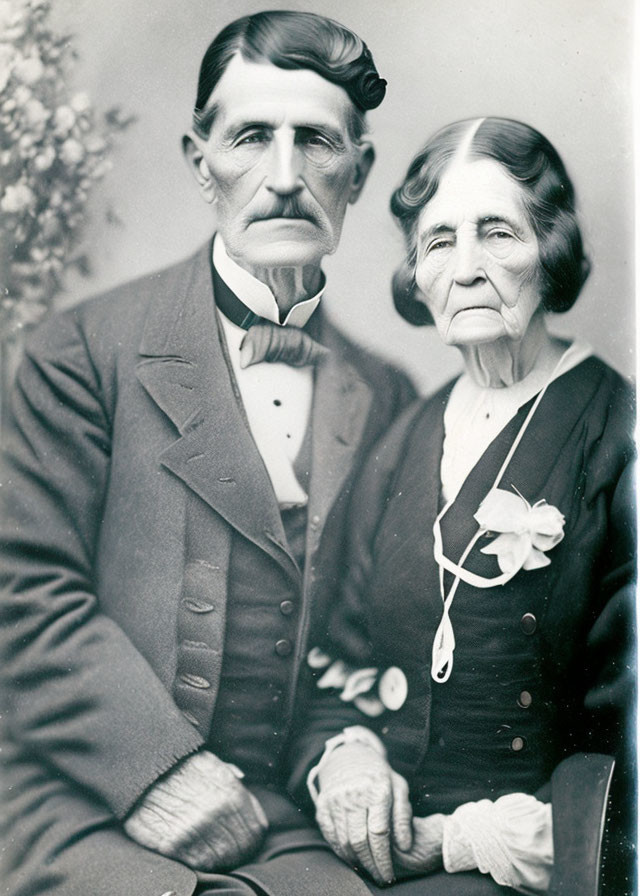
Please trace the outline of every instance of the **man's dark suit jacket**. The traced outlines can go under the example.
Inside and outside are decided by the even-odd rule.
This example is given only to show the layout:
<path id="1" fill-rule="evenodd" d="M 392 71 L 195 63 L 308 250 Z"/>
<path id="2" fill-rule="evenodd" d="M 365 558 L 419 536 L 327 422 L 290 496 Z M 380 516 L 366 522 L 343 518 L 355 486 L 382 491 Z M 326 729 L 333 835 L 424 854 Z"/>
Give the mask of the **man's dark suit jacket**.
<path id="1" fill-rule="evenodd" d="M 220 345 L 213 299 L 209 243 L 190 260 L 83 304 L 48 321 L 31 342 L 18 375 L 6 441 L 1 579 L 2 673 L 6 703 L 4 813 L 8 821 L 2 893 L 158 895 L 171 890 L 190 893 L 196 879 L 192 871 L 129 842 L 118 824 L 145 790 L 180 759 L 203 746 L 212 720 L 222 662 L 229 548 L 233 530 L 251 541 L 293 575 L 300 575 L 289 552 L 273 488 L 236 399 Z M 333 350 L 316 371 L 313 411 L 312 463 L 301 615 L 293 669 L 299 669 L 306 651 L 312 612 L 319 627 L 342 571 L 344 510 L 352 480 L 368 448 L 412 395 L 407 380 L 346 340 L 324 319 L 320 339 Z M 290 734 L 304 717 L 292 686 L 288 716 Z"/>

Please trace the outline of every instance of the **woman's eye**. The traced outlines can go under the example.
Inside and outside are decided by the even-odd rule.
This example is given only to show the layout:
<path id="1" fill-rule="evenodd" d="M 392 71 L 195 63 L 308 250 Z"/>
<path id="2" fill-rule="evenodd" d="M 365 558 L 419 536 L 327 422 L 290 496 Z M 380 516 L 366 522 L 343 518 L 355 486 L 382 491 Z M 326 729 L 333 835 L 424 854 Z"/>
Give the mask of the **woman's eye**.
<path id="1" fill-rule="evenodd" d="M 438 239 L 428 245 L 427 250 L 427 254 L 444 250 L 451 248 L 453 244 L 453 241 L 449 239 Z"/>
<path id="2" fill-rule="evenodd" d="M 513 234 L 507 231 L 503 230 L 494 230 L 490 232 L 487 237 L 497 242 L 503 242 L 509 240 L 514 239 Z"/>

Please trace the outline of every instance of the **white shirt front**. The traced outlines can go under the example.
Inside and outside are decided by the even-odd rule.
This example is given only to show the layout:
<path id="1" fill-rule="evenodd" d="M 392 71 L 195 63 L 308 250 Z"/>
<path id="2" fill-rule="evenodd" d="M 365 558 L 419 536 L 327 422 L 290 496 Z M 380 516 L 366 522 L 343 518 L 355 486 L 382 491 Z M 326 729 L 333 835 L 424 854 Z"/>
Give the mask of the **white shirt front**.
<path id="1" fill-rule="evenodd" d="M 293 465 L 302 445 L 308 427 L 313 398 L 313 366 L 293 367 L 283 363 L 261 362 L 242 369 L 240 365 L 240 347 L 246 331 L 232 322 L 217 308 L 227 346 L 232 369 L 240 394 L 251 432 L 269 475 L 277 499 L 281 508 L 306 505 L 308 497 L 295 475 Z M 280 323 L 278 306 L 270 289 L 234 262 L 227 254 L 221 237 L 216 234 L 213 247 L 213 260 L 217 273 L 232 291 L 253 313 L 278 325 L 303 327 L 319 305 L 324 286 L 316 296 L 298 303 L 291 309 L 284 322 Z"/>

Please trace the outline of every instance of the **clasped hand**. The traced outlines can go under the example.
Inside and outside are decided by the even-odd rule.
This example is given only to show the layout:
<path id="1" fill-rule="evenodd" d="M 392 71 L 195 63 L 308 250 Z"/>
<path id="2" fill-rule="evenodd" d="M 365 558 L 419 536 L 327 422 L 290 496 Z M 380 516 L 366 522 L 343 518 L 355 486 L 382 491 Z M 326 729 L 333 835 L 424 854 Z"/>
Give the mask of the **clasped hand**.
<path id="1" fill-rule="evenodd" d="M 150 788 L 125 821 L 124 826 L 128 835 L 141 845 L 199 870 L 214 871 L 231 869 L 245 862 L 258 848 L 268 826 L 267 818 L 259 802 L 241 782 L 242 773 L 233 765 L 223 762 L 210 752 L 201 751 L 182 761 L 176 768 Z"/>
<path id="2" fill-rule="evenodd" d="M 385 758 L 368 745 L 351 743 L 338 747 L 321 766 L 318 776 L 320 790 L 316 806 L 316 819 L 325 838 L 336 853 L 348 864 L 362 868 L 380 885 L 389 884 L 395 879 L 436 870 L 442 865 L 442 845 L 443 815 L 434 815 L 423 818 L 413 818 L 408 786 L 404 778 L 392 770 Z"/>

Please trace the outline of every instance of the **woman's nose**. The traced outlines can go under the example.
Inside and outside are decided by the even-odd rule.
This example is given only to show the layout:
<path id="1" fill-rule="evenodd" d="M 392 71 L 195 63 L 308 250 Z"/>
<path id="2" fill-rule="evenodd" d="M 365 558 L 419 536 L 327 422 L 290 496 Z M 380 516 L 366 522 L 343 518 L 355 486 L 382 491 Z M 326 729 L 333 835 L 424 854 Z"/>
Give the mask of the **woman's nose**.
<path id="1" fill-rule="evenodd" d="M 287 195 L 297 192 L 302 185 L 303 158 L 293 139 L 284 138 L 282 139 L 274 139 L 270 148 L 266 184 L 269 189 L 281 195 Z"/>
<path id="2" fill-rule="evenodd" d="M 476 234 L 462 234 L 458 233 L 454 253 L 454 270 L 453 274 L 455 281 L 462 285 L 471 285 L 477 280 L 483 280 L 485 276 L 483 265 L 483 254 L 480 242 Z"/>

